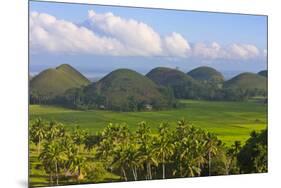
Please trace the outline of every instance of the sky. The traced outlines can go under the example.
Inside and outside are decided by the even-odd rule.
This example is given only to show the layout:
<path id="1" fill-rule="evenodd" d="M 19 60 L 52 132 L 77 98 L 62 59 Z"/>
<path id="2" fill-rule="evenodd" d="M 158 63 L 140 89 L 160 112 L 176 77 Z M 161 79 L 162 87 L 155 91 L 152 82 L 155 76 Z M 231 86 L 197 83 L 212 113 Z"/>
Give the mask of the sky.
<path id="1" fill-rule="evenodd" d="M 30 74 L 36 74 L 47 68 L 55 67 L 63 63 L 68 63 L 89 77 L 101 77 L 115 69 L 122 68 L 129 68 L 145 74 L 153 68 L 161 66 L 181 69 L 185 72 L 200 66 L 211 66 L 222 72 L 227 77 L 242 72 L 257 72 L 267 68 L 267 17 L 265 16 L 186 11 L 173 10 L 136 8 L 78 4 L 42 2 L 30 1 L 29 41 L 30 51 Z"/>

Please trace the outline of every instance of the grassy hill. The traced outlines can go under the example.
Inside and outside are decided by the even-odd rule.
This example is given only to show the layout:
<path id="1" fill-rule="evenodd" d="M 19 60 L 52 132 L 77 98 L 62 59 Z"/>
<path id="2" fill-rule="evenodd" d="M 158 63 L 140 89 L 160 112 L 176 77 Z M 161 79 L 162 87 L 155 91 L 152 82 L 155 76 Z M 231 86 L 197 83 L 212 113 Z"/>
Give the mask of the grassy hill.
<path id="1" fill-rule="evenodd" d="M 151 70 L 146 76 L 156 83 L 157 84 L 162 86 L 171 87 L 174 92 L 175 97 L 180 98 L 192 98 L 192 96 L 196 96 L 197 92 L 200 88 L 199 83 L 190 76 L 178 70 L 169 68 L 162 67 L 158 67 Z"/>
<path id="2" fill-rule="evenodd" d="M 106 76 L 97 82 L 92 84 L 85 88 L 85 95 L 89 96 L 90 100 L 95 100 L 94 98 L 98 99 L 96 102 L 108 109 L 118 110 L 125 111 L 132 110 L 136 110 L 148 105 L 152 105 L 152 107 L 159 107 L 168 106 L 171 99 L 168 94 L 166 95 L 161 91 L 165 88 L 161 88 L 152 81 L 146 77 L 132 70 L 126 69 L 119 69 L 110 73 Z"/>
<path id="3" fill-rule="evenodd" d="M 67 64 L 63 64 L 53 69 L 48 69 L 43 71 L 39 74 L 32 78 L 30 82 L 30 87 L 31 93 L 35 92 L 39 95 L 51 98 L 62 94 L 67 90 L 71 88 L 75 88 L 80 87 L 86 85 L 90 83 L 90 81 L 74 68 Z"/>
<path id="4" fill-rule="evenodd" d="M 263 77 L 268 77 L 268 71 L 267 70 L 263 70 L 263 71 L 258 72 L 258 75 L 265 76 Z"/>
<path id="5" fill-rule="evenodd" d="M 187 73 L 190 76 L 194 79 L 196 80 L 203 81 L 210 81 L 223 82 L 224 80 L 224 78 L 222 74 L 215 69 L 210 67 L 204 66 L 202 66 L 194 69 Z"/>
<path id="6" fill-rule="evenodd" d="M 224 86 L 227 88 L 233 88 L 250 89 L 258 89 L 267 90 L 267 79 L 263 76 L 257 75 L 259 74 L 249 73 L 242 73 L 227 81 Z"/>

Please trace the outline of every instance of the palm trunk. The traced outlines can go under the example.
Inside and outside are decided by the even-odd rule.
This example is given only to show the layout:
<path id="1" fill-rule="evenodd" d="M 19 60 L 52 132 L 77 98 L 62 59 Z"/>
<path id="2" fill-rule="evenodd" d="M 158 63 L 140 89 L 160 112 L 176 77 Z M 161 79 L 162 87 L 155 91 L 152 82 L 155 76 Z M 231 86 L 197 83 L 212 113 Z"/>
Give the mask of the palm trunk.
<path id="1" fill-rule="evenodd" d="M 40 147 L 41 141 L 39 136 L 39 140 L 37 150 L 39 156 L 40 153 Z"/>
<path id="2" fill-rule="evenodd" d="M 199 161 L 198 163 L 198 167 L 200 170 L 200 172 L 198 174 L 199 178 L 201 174 L 201 165 Z"/>
<path id="3" fill-rule="evenodd" d="M 164 152 L 162 155 L 162 178 L 165 179 L 165 169 L 164 156 Z"/>
<path id="4" fill-rule="evenodd" d="M 134 169 L 136 177 L 136 181 L 138 179 L 137 168 L 136 166 Z"/>
<path id="5" fill-rule="evenodd" d="M 151 168 L 151 164 L 149 162 L 149 177 L 151 181 L 152 179 L 152 173 Z"/>
<path id="6" fill-rule="evenodd" d="M 59 181 L 58 172 L 58 166 L 57 161 L 55 165 L 56 167 L 56 185 L 59 185 Z"/>
<path id="7" fill-rule="evenodd" d="M 125 181 L 129 181 L 127 179 L 126 173 L 124 168 L 123 167 L 121 168 L 124 176 Z"/>
<path id="8" fill-rule="evenodd" d="M 162 163 L 162 172 L 163 170 L 162 178 L 165 179 L 165 165 L 166 164 Z"/>
<path id="9" fill-rule="evenodd" d="M 136 174 L 133 167 L 131 168 L 133 175 L 135 182 L 137 179 Z"/>
<path id="10" fill-rule="evenodd" d="M 52 172 L 50 172 L 50 178 L 49 182 L 50 180 L 50 185 L 54 184 L 53 183 L 52 174 Z"/>
<path id="11" fill-rule="evenodd" d="M 208 160 L 209 164 L 209 176 L 211 176 L 211 153 L 209 151 L 209 162 Z"/>

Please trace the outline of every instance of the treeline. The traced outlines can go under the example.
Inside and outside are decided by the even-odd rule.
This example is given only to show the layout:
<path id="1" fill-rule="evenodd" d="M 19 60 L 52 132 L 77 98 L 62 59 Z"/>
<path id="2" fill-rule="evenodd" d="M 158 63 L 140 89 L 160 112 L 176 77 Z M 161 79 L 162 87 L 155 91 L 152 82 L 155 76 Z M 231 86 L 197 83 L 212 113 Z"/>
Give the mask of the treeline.
<path id="1" fill-rule="evenodd" d="M 253 97 L 257 96 L 261 96 L 265 98 L 267 97 L 267 91 L 263 89 L 253 88 L 230 87 L 227 87 L 222 84 L 224 83 L 212 81 L 203 81 L 205 82 L 200 82 L 199 90 L 197 94 L 194 98 L 201 99 L 207 100 L 224 101 L 245 101 Z"/>
<path id="2" fill-rule="evenodd" d="M 88 92 L 89 88 L 85 87 L 81 88 L 73 88 L 66 91 L 64 95 L 53 97 L 48 97 L 48 95 L 41 95 L 34 91 L 30 95 L 30 104 L 50 104 L 59 105 L 70 108 L 83 110 L 94 109 L 107 109 L 117 111 L 132 111 L 159 110 L 163 109 L 176 108 L 181 106 L 177 99 L 193 99 L 198 100 L 221 101 L 245 101 L 251 98 L 256 96 L 260 96 L 264 98 L 263 102 L 267 104 L 267 91 L 260 89 L 253 89 L 231 88 L 223 87 L 221 83 L 214 82 L 208 81 L 209 82 L 198 82 L 191 85 L 187 84 L 182 84 L 165 87 L 162 87 L 159 89 L 166 99 L 160 98 L 150 101 L 142 100 L 135 98 L 131 96 L 120 98 L 120 100 L 122 99 L 124 103 L 119 103 L 116 100 L 114 104 L 109 100 L 107 96 L 98 93 L 94 91 Z"/>
<path id="3" fill-rule="evenodd" d="M 52 97 L 48 97 L 48 95 L 41 95 L 34 91 L 30 95 L 30 104 L 40 104 L 57 105 L 75 109 L 84 110 L 94 109 L 120 111 L 140 111 L 161 110 L 175 108 L 179 107 L 181 105 L 178 101 L 174 96 L 173 92 L 170 88 L 162 87 L 158 88 L 162 95 L 157 98 L 151 99 L 142 99 L 134 97 L 134 95 L 124 96 L 120 96 L 119 100 L 112 100 L 112 97 L 106 96 L 94 91 L 91 87 L 84 87 L 82 88 L 73 88 L 66 91 L 63 95 Z"/>
<path id="4" fill-rule="evenodd" d="M 77 127 L 73 130 L 66 129 L 62 124 L 55 122 L 48 122 L 38 119 L 30 124 L 30 141 L 35 144 L 37 148 L 38 158 L 41 163 L 45 173 L 49 175 L 49 185 L 74 183 L 105 181 L 111 180 L 101 180 L 103 175 L 107 172 L 113 173 L 121 178 L 117 181 L 128 181 L 167 178 L 209 176 L 235 174 L 248 173 L 267 172 L 267 129 L 259 133 L 254 131 L 243 146 L 238 140 L 230 147 L 225 146 L 215 135 L 201 129 L 194 127 L 184 120 L 178 121 L 175 129 L 171 129 L 168 123 L 160 123 L 157 134 L 152 134 L 150 127 L 146 122 L 140 122 L 136 131 L 131 132 L 126 124 L 114 124 L 110 123 L 102 131 L 95 134 L 90 133 Z"/>

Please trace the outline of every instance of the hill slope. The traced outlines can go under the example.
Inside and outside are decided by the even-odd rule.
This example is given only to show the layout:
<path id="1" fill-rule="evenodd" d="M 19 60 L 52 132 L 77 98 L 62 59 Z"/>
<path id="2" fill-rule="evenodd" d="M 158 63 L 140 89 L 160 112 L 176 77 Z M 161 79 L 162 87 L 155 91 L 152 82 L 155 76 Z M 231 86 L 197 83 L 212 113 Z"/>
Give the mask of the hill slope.
<path id="1" fill-rule="evenodd" d="M 257 74 L 251 73 L 242 73 L 227 81 L 224 86 L 227 88 L 232 88 L 249 89 L 259 89 L 266 90 L 267 88 L 267 79 L 264 77 Z"/>
<path id="2" fill-rule="evenodd" d="M 90 83 L 90 81 L 79 72 L 75 69 L 69 65 L 65 64 L 63 64 L 53 69 L 48 69 L 43 71 L 39 74 L 32 78 L 31 82 L 30 80 L 31 93 L 35 92 L 39 95 L 45 96 L 49 98 L 55 97 L 56 96 L 61 95 L 67 90 L 71 88 L 77 88 L 86 85 Z"/>
<path id="3" fill-rule="evenodd" d="M 196 97 L 197 93 L 200 88 L 199 83 L 191 77 L 188 75 L 178 70 L 169 68 L 162 67 L 158 67 L 151 70 L 146 76 L 159 85 L 168 87 L 172 89 L 176 98 L 192 98 Z"/>
<path id="4" fill-rule="evenodd" d="M 267 70 L 263 70 L 263 71 L 258 72 L 258 75 L 265 76 L 263 77 L 268 77 L 268 71 Z"/>
<path id="5" fill-rule="evenodd" d="M 194 69 L 187 73 L 190 76 L 194 79 L 197 80 L 204 81 L 208 81 L 223 82 L 224 80 L 224 78 L 222 74 L 215 69 L 210 67 L 204 66 L 202 66 Z"/>
<path id="6" fill-rule="evenodd" d="M 160 91 L 164 90 L 156 85 L 156 84 L 146 77 L 132 70 L 126 69 L 117 69 L 106 76 L 99 81 L 90 85 L 84 89 L 85 95 L 91 98 L 99 98 L 94 102 L 98 103 L 108 109 L 126 111 L 134 111 L 144 109 L 148 105 L 153 107 L 151 108 L 159 108 L 168 106 L 172 99 L 168 94 L 166 95 Z"/>

